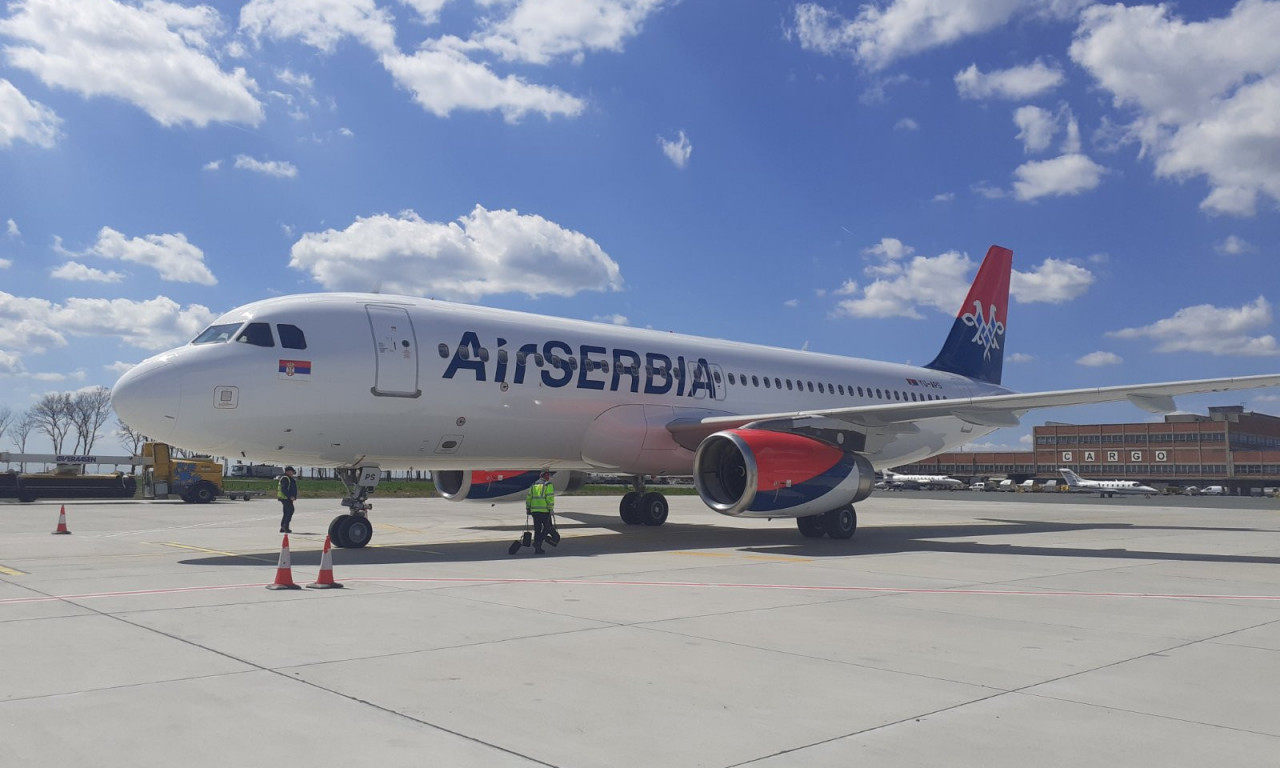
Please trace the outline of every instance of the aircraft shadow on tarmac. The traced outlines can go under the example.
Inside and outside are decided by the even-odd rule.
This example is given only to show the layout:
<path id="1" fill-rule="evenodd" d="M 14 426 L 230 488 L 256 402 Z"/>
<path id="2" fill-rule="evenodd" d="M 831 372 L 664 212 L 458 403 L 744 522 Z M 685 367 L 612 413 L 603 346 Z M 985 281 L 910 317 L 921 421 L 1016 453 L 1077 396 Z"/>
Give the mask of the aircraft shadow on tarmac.
<path id="1" fill-rule="evenodd" d="M 750 553 L 815 559 L 920 552 L 1023 555 L 1030 556 L 1280 565 L 1280 557 L 1143 550 L 1108 547 L 1101 541 L 1096 548 L 980 541 L 988 537 L 1116 530 L 1134 532 L 1280 532 L 1275 529 L 1105 523 L 1073 523 L 1036 520 L 981 518 L 982 523 L 864 525 L 852 540 L 806 539 L 792 526 L 781 528 L 735 528 L 667 521 L 662 527 L 625 526 L 615 515 L 557 514 L 557 527 L 565 536 L 559 547 L 546 546 L 548 557 L 586 557 L 634 553 L 720 549 L 735 549 Z M 508 545 L 524 531 L 524 525 L 476 526 L 470 530 L 511 532 L 512 536 L 501 540 L 378 544 L 377 537 L 367 549 L 334 549 L 335 565 L 359 565 L 506 560 L 534 557 L 530 548 L 522 548 L 514 557 L 507 554 Z M 180 562 L 193 565 L 259 566 L 278 559 L 278 549 L 237 555 L 194 558 Z M 317 565 L 320 561 L 319 543 L 299 537 L 322 537 L 324 533 L 296 531 L 290 556 L 293 566 Z"/>

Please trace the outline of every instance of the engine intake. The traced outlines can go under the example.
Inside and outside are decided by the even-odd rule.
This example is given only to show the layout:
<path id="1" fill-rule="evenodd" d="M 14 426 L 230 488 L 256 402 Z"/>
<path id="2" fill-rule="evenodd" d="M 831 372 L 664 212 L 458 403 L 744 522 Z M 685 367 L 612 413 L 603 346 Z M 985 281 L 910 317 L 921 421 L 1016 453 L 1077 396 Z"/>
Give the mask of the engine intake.
<path id="1" fill-rule="evenodd" d="M 847 452 L 831 444 L 802 435 L 754 429 L 720 431 L 706 438 L 698 447 L 694 461 L 694 481 L 700 497 L 713 510 L 729 516 L 764 517 L 801 517 L 839 508 L 870 496 L 874 481 L 874 471 L 869 461 L 860 454 Z"/>

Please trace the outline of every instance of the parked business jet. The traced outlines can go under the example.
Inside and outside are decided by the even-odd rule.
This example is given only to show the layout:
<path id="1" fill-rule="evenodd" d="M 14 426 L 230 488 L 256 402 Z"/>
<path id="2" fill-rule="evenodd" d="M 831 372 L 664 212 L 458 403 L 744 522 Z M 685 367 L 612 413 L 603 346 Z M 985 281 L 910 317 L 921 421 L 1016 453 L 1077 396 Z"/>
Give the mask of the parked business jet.
<path id="1" fill-rule="evenodd" d="M 883 478 L 887 484 L 893 484 L 923 488 L 935 488 L 955 490 L 965 488 L 965 483 L 957 479 L 942 475 L 912 474 L 898 474 L 886 469 L 882 471 Z"/>
<path id="2" fill-rule="evenodd" d="M 1090 480 L 1082 478 L 1070 469 L 1060 468 L 1060 472 L 1066 481 L 1070 492 L 1098 492 L 1102 498 L 1113 497 L 1117 494 L 1125 495 L 1134 494 L 1149 496 L 1158 492 L 1155 488 L 1134 481 L 1118 480 Z"/>
<path id="3" fill-rule="evenodd" d="M 717 513 L 756 518 L 793 517 L 805 537 L 850 538 L 857 525 L 853 504 L 871 494 L 875 470 L 915 462 L 1017 423 L 1031 409 L 1127 399 L 1153 412 L 1174 410 L 1173 395 L 1280 385 L 1279 375 L 1016 394 L 1001 386 L 1012 252 L 991 247 L 936 359 L 922 368 L 404 297 L 343 293 L 290 296 L 262 300 L 227 312 L 186 345 L 146 360 L 122 376 L 113 391 L 113 406 L 124 423 L 154 439 L 208 454 L 334 468 L 347 487 L 346 513 L 334 518 L 329 531 L 338 546 L 363 547 L 372 537 L 367 499 L 384 468 L 428 468 L 446 499 L 487 501 L 520 498 L 542 469 L 552 470 L 561 491 L 573 485 L 585 470 L 631 475 L 635 486 L 620 502 L 620 517 L 629 524 L 661 525 L 669 514 L 665 496 L 645 488 L 646 475 L 692 475 L 700 498 Z"/>

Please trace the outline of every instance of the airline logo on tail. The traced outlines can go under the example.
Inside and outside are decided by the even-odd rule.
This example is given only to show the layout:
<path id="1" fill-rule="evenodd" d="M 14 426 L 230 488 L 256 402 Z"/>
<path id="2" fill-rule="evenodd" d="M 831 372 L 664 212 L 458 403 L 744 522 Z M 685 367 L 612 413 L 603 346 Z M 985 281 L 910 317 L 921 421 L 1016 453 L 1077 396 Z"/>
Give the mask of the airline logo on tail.
<path id="1" fill-rule="evenodd" d="M 997 319 L 997 307 L 993 304 L 989 306 L 989 317 L 984 317 L 981 300 L 974 300 L 974 312 L 962 314 L 960 319 L 968 326 L 976 329 L 972 342 L 984 347 L 984 359 L 990 361 L 992 349 L 1000 349 L 999 337 L 1003 337 L 1005 330 L 1005 325 Z"/>

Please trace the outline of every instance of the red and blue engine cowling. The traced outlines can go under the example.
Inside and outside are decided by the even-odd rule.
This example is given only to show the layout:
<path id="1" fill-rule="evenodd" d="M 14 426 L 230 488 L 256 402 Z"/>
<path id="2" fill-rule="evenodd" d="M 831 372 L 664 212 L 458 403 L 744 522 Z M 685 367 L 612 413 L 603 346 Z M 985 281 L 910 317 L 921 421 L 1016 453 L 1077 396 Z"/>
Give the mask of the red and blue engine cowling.
<path id="1" fill-rule="evenodd" d="M 524 499 L 529 488 L 538 480 L 542 470 L 461 470 L 437 471 L 431 473 L 437 490 L 444 499 L 454 501 L 519 501 Z M 571 492 L 580 489 L 586 476 L 577 471 L 558 471 L 552 473 L 552 483 L 557 493 Z"/>
<path id="2" fill-rule="evenodd" d="M 694 458 L 694 481 L 701 499 L 715 511 L 732 516 L 757 517 L 800 517 L 818 514 L 846 506 L 869 496 L 874 485 L 874 469 L 864 456 L 804 435 L 756 429 L 735 429 L 712 434 L 699 445 Z"/>

